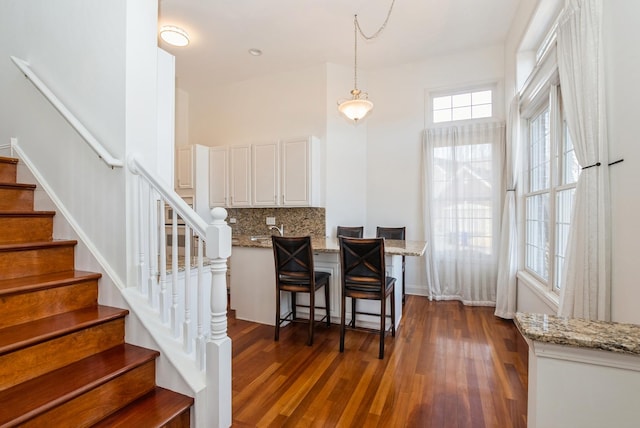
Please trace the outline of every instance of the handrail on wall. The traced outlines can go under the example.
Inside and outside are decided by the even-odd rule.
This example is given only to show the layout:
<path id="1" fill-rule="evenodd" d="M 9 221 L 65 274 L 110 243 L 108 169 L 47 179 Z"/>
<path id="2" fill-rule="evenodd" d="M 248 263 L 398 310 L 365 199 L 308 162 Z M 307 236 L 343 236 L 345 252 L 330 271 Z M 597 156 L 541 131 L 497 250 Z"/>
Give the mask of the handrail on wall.
<path id="1" fill-rule="evenodd" d="M 27 62 L 14 56 L 11 56 L 12 61 L 45 97 L 62 115 L 89 145 L 98 156 L 101 159 L 111 168 L 124 166 L 124 162 L 111 156 L 104 147 L 77 118 L 48 87 L 33 71 Z"/>

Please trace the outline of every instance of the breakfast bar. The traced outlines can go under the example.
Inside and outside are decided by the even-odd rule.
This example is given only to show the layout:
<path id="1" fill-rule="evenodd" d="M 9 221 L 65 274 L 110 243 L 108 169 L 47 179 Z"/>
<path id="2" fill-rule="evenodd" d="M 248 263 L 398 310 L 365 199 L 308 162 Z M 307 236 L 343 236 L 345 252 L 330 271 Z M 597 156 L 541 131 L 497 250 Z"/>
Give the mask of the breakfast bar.
<path id="1" fill-rule="evenodd" d="M 230 281 L 230 306 L 236 313 L 236 318 L 271 325 L 275 324 L 275 270 L 270 236 L 256 237 L 241 235 L 234 236 L 232 254 L 230 261 L 231 276 Z M 337 238 L 326 237 L 312 238 L 312 245 L 314 252 L 314 270 L 330 273 L 331 322 L 339 323 L 341 299 L 341 274 L 339 260 L 339 243 Z M 421 257 L 426 250 L 427 242 L 421 241 L 385 240 L 385 254 L 387 274 L 396 278 L 396 290 L 394 303 L 396 311 L 396 327 L 400 326 L 402 315 L 402 296 L 400 291 L 402 287 L 402 256 L 410 256 Z M 375 326 L 379 321 L 367 315 L 358 318 L 358 324 L 364 327 Z M 281 295 L 281 306 L 283 314 L 290 310 L 288 292 Z M 309 297 L 301 295 L 297 297 L 301 303 L 308 303 L 304 299 Z M 347 318 L 351 317 L 350 311 L 347 307 Z M 373 302 L 358 302 L 367 305 Z M 304 311 L 300 310 L 301 315 L 305 315 Z"/>

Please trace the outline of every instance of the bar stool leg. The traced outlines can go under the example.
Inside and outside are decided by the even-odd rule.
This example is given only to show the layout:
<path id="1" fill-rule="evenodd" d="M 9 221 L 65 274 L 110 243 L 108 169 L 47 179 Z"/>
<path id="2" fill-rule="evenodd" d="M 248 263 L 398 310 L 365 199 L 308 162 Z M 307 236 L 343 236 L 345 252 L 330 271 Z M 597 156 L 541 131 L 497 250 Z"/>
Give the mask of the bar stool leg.
<path id="1" fill-rule="evenodd" d="M 344 352 L 344 344 L 346 317 L 346 297 L 343 295 L 342 299 L 341 312 L 340 336 L 340 352 Z"/>
<path id="2" fill-rule="evenodd" d="M 276 307 L 275 326 L 274 341 L 278 341 L 279 339 L 280 316 L 280 292 L 281 291 L 277 290 L 276 297 Z"/>
<path id="3" fill-rule="evenodd" d="M 310 295 L 309 300 L 310 300 L 309 307 L 309 317 L 308 338 L 307 345 L 312 347 L 313 341 L 314 330 L 315 318 L 315 291 L 311 290 L 309 294 Z"/>
<path id="4" fill-rule="evenodd" d="M 353 296 L 351 299 L 352 308 L 352 312 L 351 327 L 354 328 L 355 328 L 356 324 L 356 300 Z"/>
<path id="5" fill-rule="evenodd" d="M 326 318 L 326 323 L 327 327 L 330 327 L 330 307 L 329 288 L 329 284 L 328 282 L 324 284 L 325 292 L 325 304 Z"/>
<path id="6" fill-rule="evenodd" d="M 392 336 L 395 337 L 395 321 L 396 317 L 395 298 L 395 284 L 394 287 L 391 292 L 391 326 Z"/>
<path id="7" fill-rule="evenodd" d="M 380 301 L 381 302 L 381 306 L 380 329 L 380 335 L 379 354 L 378 358 L 383 360 L 384 356 L 384 338 L 385 334 L 386 314 L 386 298 L 382 298 Z"/>

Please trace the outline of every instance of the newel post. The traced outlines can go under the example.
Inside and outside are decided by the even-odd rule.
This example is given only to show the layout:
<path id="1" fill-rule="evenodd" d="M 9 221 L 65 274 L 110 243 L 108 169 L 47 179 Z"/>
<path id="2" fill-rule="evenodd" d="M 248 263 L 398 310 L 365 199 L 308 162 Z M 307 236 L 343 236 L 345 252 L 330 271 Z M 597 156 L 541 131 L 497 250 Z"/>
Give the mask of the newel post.
<path id="1" fill-rule="evenodd" d="M 212 276 L 210 309 L 211 313 L 211 328 L 210 337 L 206 346 L 206 367 L 209 426 L 214 427 L 230 427 L 232 422 L 231 406 L 232 394 L 231 376 L 232 362 L 231 340 L 227 335 L 227 286 L 226 282 L 227 260 L 231 254 L 231 228 L 226 224 L 227 211 L 223 208 L 216 207 L 211 212 L 213 219 L 212 223 L 208 226 L 206 236 L 206 257 L 210 259 Z"/>

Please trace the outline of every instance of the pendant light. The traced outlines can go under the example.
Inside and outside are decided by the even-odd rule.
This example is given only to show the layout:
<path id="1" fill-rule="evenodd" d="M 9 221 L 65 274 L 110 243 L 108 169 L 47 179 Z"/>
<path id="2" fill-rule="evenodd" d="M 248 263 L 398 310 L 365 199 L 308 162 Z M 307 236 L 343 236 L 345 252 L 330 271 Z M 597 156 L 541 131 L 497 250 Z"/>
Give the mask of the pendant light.
<path id="1" fill-rule="evenodd" d="M 373 107 L 373 103 L 368 100 L 368 94 L 362 92 L 358 89 L 357 82 L 357 45 L 358 47 L 357 14 L 354 17 L 354 89 L 350 91 L 352 98 L 338 102 L 338 110 L 349 119 L 357 123 L 357 121 L 365 117 Z"/>
<path id="2" fill-rule="evenodd" d="M 338 101 L 338 111 L 355 123 L 364 118 L 373 108 L 373 104 L 368 98 L 368 94 L 358 89 L 357 80 L 357 65 L 358 43 L 358 32 L 366 40 L 371 40 L 377 37 L 386 26 L 392 11 L 395 0 L 392 0 L 392 2 L 385 20 L 379 29 L 371 36 L 367 36 L 363 33 L 358 21 L 357 14 L 354 17 L 354 89 L 350 90 L 351 98 Z"/>

